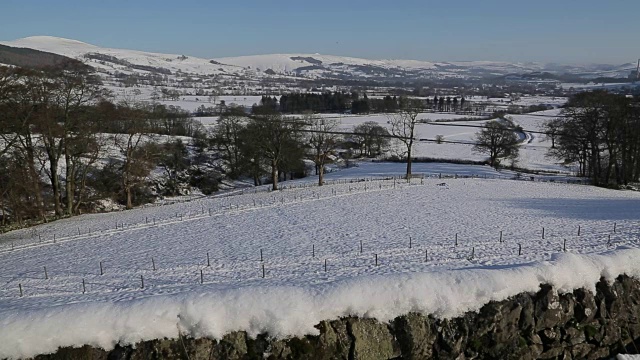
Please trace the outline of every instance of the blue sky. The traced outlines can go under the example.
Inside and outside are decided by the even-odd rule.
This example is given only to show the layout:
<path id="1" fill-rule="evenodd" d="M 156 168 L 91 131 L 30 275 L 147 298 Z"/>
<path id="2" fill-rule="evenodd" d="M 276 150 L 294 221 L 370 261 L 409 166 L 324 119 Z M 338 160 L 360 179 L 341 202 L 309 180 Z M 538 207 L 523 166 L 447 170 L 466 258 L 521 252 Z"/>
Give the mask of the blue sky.
<path id="1" fill-rule="evenodd" d="M 329 0 L 320 1 L 262 0 L 189 1 L 139 0 L 120 1 L 62 0 L 58 1 L 0 0 L 0 40 L 10 40 L 33 35 L 49 35 L 75 39 L 101 46 L 190 55 L 207 58 L 272 53 L 319 53 L 371 58 L 413 59 L 439 61 L 473 60 L 534 61 L 568 63 L 633 63 L 640 55 L 640 0 L 528 0 L 425 1 Z"/>

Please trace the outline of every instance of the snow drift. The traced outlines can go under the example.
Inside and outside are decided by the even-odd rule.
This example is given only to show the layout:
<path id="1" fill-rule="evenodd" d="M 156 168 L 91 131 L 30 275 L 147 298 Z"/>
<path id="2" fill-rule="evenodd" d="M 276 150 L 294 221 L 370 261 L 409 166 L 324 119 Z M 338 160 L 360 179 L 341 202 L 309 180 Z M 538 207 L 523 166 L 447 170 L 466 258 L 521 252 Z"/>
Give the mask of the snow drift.
<path id="1" fill-rule="evenodd" d="M 365 277 L 316 286 L 299 287 L 246 287 L 222 291 L 159 296 L 143 299 L 109 303 L 72 304 L 41 310 L 0 312 L 0 358 L 19 358 L 54 352 L 58 347 L 88 345 L 111 349 L 117 344 L 129 344 L 157 338 L 176 338 L 179 334 L 197 337 L 219 338 L 232 331 L 245 330 L 252 336 L 266 332 L 275 337 L 295 336 L 318 333 L 314 326 L 322 320 L 346 316 L 371 317 L 385 322 L 408 312 L 431 314 L 439 318 L 451 318 L 478 309 L 486 302 L 502 300 L 523 292 L 536 292 L 541 284 L 550 284 L 560 292 L 568 292 L 582 287 L 595 292 L 595 285 L 601 277 L 611 281 L 622 274 L 640 278 L 640 249 L 626 247 L 598 255 L 559 254 L 551 260 L 497 269 L 466 269 L 410 274 Z"/>

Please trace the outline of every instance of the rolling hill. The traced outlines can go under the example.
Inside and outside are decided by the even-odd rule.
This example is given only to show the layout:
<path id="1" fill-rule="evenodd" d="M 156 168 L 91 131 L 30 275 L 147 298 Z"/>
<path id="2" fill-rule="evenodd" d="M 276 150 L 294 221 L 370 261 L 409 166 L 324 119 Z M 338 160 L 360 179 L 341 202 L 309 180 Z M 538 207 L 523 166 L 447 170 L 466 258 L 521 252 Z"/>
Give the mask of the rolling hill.
<path id="1" fill-rule="evenodd" d="M 153 73 L 165 75 L 218 76 L 249 80 L 268 78 L 300 78 L 367 79 L 384 80 L 410 78 L 474 78 L 496 76 L 517 73 L 540 72 L 577 74 L 586 78 L 593 78 L 601 76 L 614 76 L 625 77 L 636 67 L 632 63 L 620 65 L 569 65 L 534 63 L 516 63 L 489 61 L 451 62 L 435 62 L 412 60 L 375 60 L 341 56 L 314 54 L 273 54 L 207 59 L 178 54 L 164 54 L 122 49 L 105 48 L 75 40 L 46 36 L 34 36 L 16 40 L 0 42 L 4 46 L 44 51 L 77 59 L 106 73 Z"/>

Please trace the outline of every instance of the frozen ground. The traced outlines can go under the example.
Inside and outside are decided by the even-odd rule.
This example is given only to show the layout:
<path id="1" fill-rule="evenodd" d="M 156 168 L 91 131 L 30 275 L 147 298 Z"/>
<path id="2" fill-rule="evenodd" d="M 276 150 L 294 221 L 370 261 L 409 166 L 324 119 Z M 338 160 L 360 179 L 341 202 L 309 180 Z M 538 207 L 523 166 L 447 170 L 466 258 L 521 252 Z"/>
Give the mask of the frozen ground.
<path id="1" fill-rule="evenodd" d="M 480 129 L 476 127 L 465 127 L 460 125 L 482 126 L 488 120 L 458 121 L 468 116 L 463 115 L 436 113 L 421 113 L 418 118 L 427 122 L 416 124 L 416 139 L 423 139 L 414 143 L 414 156 L 438 159 L 483 161 L 487 159 L 487 155 L 474 152 L 473 147 L 476 134 Z M 544 122 L 560 114 L 559 108 L 525 115 L 508 115 L 525 130 L 525 138 L 520 147 L 519 156 L 517 166 L 533 170 L 550 171 L 568 174 L 575 171 L 574 167 L 561 164 L 557 159 L 549 158 L 547 153 L 551 146 L 551 140 L 544 135 L 536 133 L 544 131 L 543 126 Z M 359 115 L 345 115 L 327 114 L 322 116 L 333 118 L 339 123 L 340 131 L 353 131 L 354 127 L 370 120 L 389 129 L 389 115 L 383 114 Z M 211 126 L 217 124 L 218 117 L 195 118 L 204 125 Z M 442 135 L 445 141 L 452 141 L 457 143 L 444 143 L 438 144 L 433 141 L 438 135 Z M 401 154 L 402 146 L 395 146 L 391 153 Z M 448 120 L 444 121 L 434 122 L 437 120 Z"/>
<path id="2" fill-rule="evenodd" d="M 534 170 L 544 170 L 560 172 L 576 172 L 576 165 L 568 166 L 563 165 L 558 159 L 548 157 L 547 155 L 552 145 L 550 138 L 543 134 L 533 132 L 544 132 L 544 123 L 560 114 L 560 109 L 551 110 L 522 115 L 510 115 L 516 125 L 520 125 L 525 131 L 527 137 L 526 141 L 521 144 L 520 148 L 518 164 L 522 167 Z"/>
<path id="3" fill-rule="evenodd" d="M 522 115 L 509 115 L 516 125 L 523 127 L 525 137 L 520 145 L 517 166 L 528 169 L 564 173 L 570 173 L 576 169 L 572 167 L 563 165 L 556 159 L 547 156 L 548 151 L 551 147 L 551 140 L 543 134 L 535 133 L 544 131 L 543 123 L 561 114 L 559 109 L 554 109 Z M 470 127 L 446 126 L 450 125 L 473 125 L 478 126 L 483 125 L 487 121 L 426 124 L 418 128 L 420 136 L 433 139 L 436 132 L 443 135 L 445 140 L 474 143 L 476 134 L 481 129 Z M 447 158 L 471 160 L 485 160 L 487 156 L 473 151 L 472 145 L 456 144 L 438 144 L 432 142 L 428 143 L 419 143 L 416 147 L 418 156 L 423 156 L 437 158 Z"/>
<path id="4" fill-rule="evenodd" d="M 474 118 L 474 116 L 462 115 L 451 113 L 422 113 L 418 117 L 422 122 L 416 125 L 416 139 L 423 139 L 414 144 L 414 156 L 451 160 L 460 159 L 464 160 L 481 161 L 486 160 L 487 156 L 473 151 L 473 145 L 478 128 L 454 126 L 447 125 L 469 125 L 482 126 L 487 120 L 459 121 L 461 119 Z M 528 169 L 566 173 L 570 173 L 576 169 L 562 165 L 555 159 L 548 158 L 546 154 L 552 143 L 544 135 L 527 132 L 527 137 L 520 149 L 520 158 L 516 166 Z M 336 119 L 341 130 L 350 131 L 356 126 L 368 121 L 372 121 L 390 129 L 389 121 L 391 114 L 349 115 L 334 114 L 321 114 L 320 116 Z M 525 115 L 510 115 L 516 123 L 522 126 L 526 130 L 541 131 L 543 122 L 561 113 L 559 109 L 554 109 Z M 177 106 L 192 112 L 202 105 L 209 107 L 213 106 L 206 96 L 189 95 L 175 101 L 163 100 L 158 102 L 168 105 Z M 217 101 L 224 100 L 227 105 L 235 104 L 245 106 L 250 106 L 260 102 L 261 96 L 218 96 Z M 525 96 L 517 102 L 528 105 L 544 103 L 555 106 L 565 103 L 567 98 L 562 98 L 535 96 Z M 218 116 L 194 118 L 206 126 L 213 126 L 217 124 Z M 152 91 L 151 87 L 140 87 L 141 93 L 138 98 L 148 100 Z M 113 88 L 114 93 L 124 96 L 131 93 L 131 89 Z M 511 101 L 507 99 L 484 99 L 480 97 L 471 97 L 475 101 L 489 101 L 496 104 L 498 100 Z M 444 140 L 458 143 L 446 143 L 438 144 L 432 141 L 440 134 Z M 402 147 L 397 146 L 392 150 L 392 154 L 403 156 Z"/>
<path id="5" fill-rule="evenodd" d="M 419 140 L 415 142 L 413 156 L 418 157 L 453 160 L 458 159 L 463 160 L 482 161 L 487 159 L 487 155 L 474 152 L 473 146 L 477 132 L 481 129 L 474 127 L 467 127 L 463 125 L 483 126 L 488 120 L 458 121 L 450 121 L 466 117 L 462 115 L 434 113 L 424 113 L 417 117 L 425 122 L 416 124 L 415 137 Z M 525 132 L 525 138 L 520 147 L 519 156 L 517 166 L 528 169 L 557 172 L 568 174 L 575 170 L 560 163 L 555 159 L 547 157 L 547 153 L 551 145 L 551 140 L 544 135 L 535 133 L 543 131 L 543 123 L 548 120 L 560 114 L 560 109 L 555 109 L 523 115 L 509 115 L 516 125 L 521 125 Z M 381 114 L 338 117 L 341 129 L 351 131 L 356 126 L 368 121 L 375 122 L 390 129 L 389 115 Z M 440 134 L 445 141 L 451 141 L 457 143 L 443 143 L 439 144 L 433 141 Z M 397 147 L 396 153 L 400 154 L 402 147 Z M 434 120 L 450 120 L 443 122 L 438 122 Z M 506 165 L 511 165 L 507 161 Z"/>
<path id="6" fill-rule="evenodd" d="M 472 148 L 473 138 L 477 128 L 456 127 L 439 125 L 432 125 L 428 123 L 417 123 L 415 130 L 415 135 L 416 139 L 434 140 L 437 135 L 442 135 L 444 140 L 461 142 L 463 144 L 452 144 L 446 143 L 438 144 L 431 141 L 416 141 L 414 145 L 413 157 L 425 157 L 443 159 L 458 159 L 480 161 L 484 160 L 486 157 L 480 154 L 473 153 Z M 352 131 L 354 127 L 366 122 L 371 121 L 385 127 L 391 132 L 390 115 L 384 114 L 371 114 L 373 115 L 339 117 L 340 128 L 346 131 Z M 453 120 L 468 117 L 463 115 L 436 113 L 422 113 L 417 118 L 424 121 L 447 120 Z M 457 121 L 454 124 L 466 124 L 481 125 L 485 122 L 483 120 L 467 122 Z M 393 146 L 392 153 L 404 156 L 402 152 L 402 146 Z"/>
<path id="7" fill-rule="evenodd" d="M 323 187 L 298 187 L 275 193 L 247 191 L 244 195 L 218 198 L 205 198 L 185 203 L 106 214 L 82 216 L 0 236 L 0 339 L 0 357 L 27 356 L 55 350 L 60 345 L 88 344 L 110 348 L 119 342 L 126 343 L 161 337 L 176 337 L 179 328 L 186 335 L 219 337 L 232 330 L 247 330 L 252 334 L 267 331 L 276 337 L 314 333 L 317 321 L 348 315 L 366 316 L 386 320 L 409 311 L 420 311 L 440 317 L 454 316 L 523 291 L 535 291 L 541 282 L 548 282 L 563 290 L 594 286 L 600 276 L 611 278 L 623 272 L 640 276 L 638 241 L 639 195 L 634 192 L 613 191 L 581 185 L 506 180 L 415 178 L 411 184 L 395 180 L 338 183 Z"/>
<path id="8" fill-rule="evenodd" d="M 534 95 L 525 95 L 514 99 L 508 98 L 492 98 L 484 96 L 468 96 L 464 99 L 471 101 L 499 105 L 513 105 L 524 106 L 539 105 L 541 104 L 556 107 L 563 105 L 567 102 L 567 97 L 558 97 Z"/>

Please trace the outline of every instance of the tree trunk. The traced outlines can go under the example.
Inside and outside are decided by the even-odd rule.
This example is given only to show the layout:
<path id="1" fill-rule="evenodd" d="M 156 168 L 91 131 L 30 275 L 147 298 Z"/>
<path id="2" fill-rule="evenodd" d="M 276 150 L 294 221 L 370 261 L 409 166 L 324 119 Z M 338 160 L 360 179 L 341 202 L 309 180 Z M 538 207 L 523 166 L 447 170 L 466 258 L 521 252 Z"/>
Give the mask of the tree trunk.
<path id="1" fill-rule="evenodd" d="M 411 147 L 410 147 L 407 154 L 407 158 L 406 177 L 407 181 L 410 181 L 412 173 L 412 156 Z"/>
<path id="2" fill-rule="evenodd" d="M 51 181 L 53 190 L 54 204 L 55 214 L 58 218 L 63 214 L 61 206 L 61 197 L 60 199 L 61 193 L 60 184 L 58 175 L 57 162 L 51 165 Z"/>
<path id="3" fill-rule="evenodd" d="M 126 197 L 126 209 L 132 209 L 132 196 L 131 192 L 132 188 L 132 182 L 129 177 L 131 174 L 131 165 L 133 153 L 133 148 L 131 145 L 131 135 L 128 141 L 129 141 L 127 145 L 125 162 L 123 167 L 122 182 Z"/>
<path id="4" fill-rule="evenodd" d="M 80 180 L 80 187 L 78 193 L 78 199 L 76 203 L 74 205 L 73 213 L 76 214 L 80 214 L 80 207 L 84 200 L 85 195 L 86 191 L 86 181 L 89 168 L 89 166 L 87 166 L 83 169 L 82 174 Z"/>
<path id="5" fill-rule="evenodd" d="M 274 160 L 272 160 L 271 163 L 271 168 L 272 186 L 272 190 L 278 190 L 278 177 L 277 162 Z"/>
<path id="6" fill-rule="evenodd" d="M 318 167 L 319 168 L 318 175 L 319 177 L 318 186 L 323 186 L 324 180 L 324 162 L 321 162 Z"/>
<path id="7" fill-rule="evenodd" d="M 126 193 L 126 209 L 131 209 L 133 208 L 132 203 L 132 188 L 127 186 L 125 189 Z"/>
<path id="8" fill-rule="evenodd" d="M 7 213 L 5 208 L 4 205 L 4 195 L 0 195 L 0 212 L 2 212 L 2 216 L 0 226 L 5 226 L 6 224 Z"/>
<path id="9" fill-rule="evenodd" d="M 66 211 L 69 216 L 73 215 L 73 209 L 75 186 L 75 176 L 74 171 L 70 157 L 68 154 L 65 154 L 66 174 L 66 181 L 65 186 L 66 194 L 67 200 L 66 198 L 67 207 Z"/>
<path id="10" fill-rule="evenodd" d="M 609 146 L 609 156 L 606 173 L 605 174 L 605 184 L 609 184 L 611 180 L 611 174 L 613 169 L 613 165 L 617 162 L 617 152 L 615 151 L 611 151 L 612 146 Z"/>
<path id="11" fill-rule="evenodd" d="M 413 138 L 414 131 L 413 128 L 413 124 L 411 129 L 410 136 L 410 137 L 407 148 L 407 158 L 406 177 L 407 181 L 410 181 L 412 174 L 412 158 Z"/>
<path id="12" fill-rule="evenodd" d="M 28 163 L 28 167 L 30 175 L 30 182 L 33 182 L 33 189 L 37 203 L 39 216 L 43 222 L 46 222 L 45 206 L 43 198 L 40 184 L 39 179 L 40 179 L 38 171 L 35 168 L 35 156 L 33 150 L 33 146 L 30 137 L 27 140 L 28 147 L 26 150 L 26 154 Z"/>

